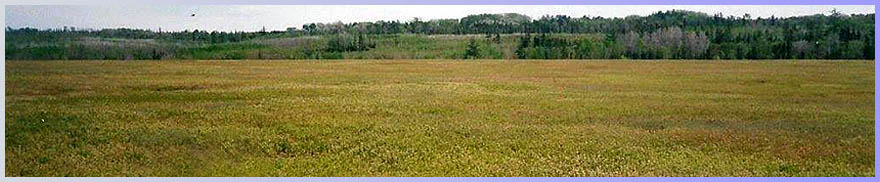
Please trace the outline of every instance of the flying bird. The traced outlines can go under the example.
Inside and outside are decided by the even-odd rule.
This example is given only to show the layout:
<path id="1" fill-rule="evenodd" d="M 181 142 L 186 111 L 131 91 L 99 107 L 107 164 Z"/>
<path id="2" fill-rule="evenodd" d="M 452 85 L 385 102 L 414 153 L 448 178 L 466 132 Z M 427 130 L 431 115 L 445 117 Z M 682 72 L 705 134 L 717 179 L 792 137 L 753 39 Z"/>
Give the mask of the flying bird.
<path id="1" fill-rule="evenodd" d="M 197 15 L 194 13 L 190 15 L 192 16 L 190 17 L 193 17 Z"/>

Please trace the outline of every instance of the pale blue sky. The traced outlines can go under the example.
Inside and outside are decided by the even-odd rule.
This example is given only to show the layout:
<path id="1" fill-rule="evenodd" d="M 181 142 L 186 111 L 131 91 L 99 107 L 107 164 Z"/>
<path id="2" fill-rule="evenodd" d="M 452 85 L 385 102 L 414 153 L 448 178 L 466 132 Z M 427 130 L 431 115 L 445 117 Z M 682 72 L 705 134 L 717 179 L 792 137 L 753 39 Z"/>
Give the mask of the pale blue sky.
<path id="1" fill-rule="evenodd" d="M 834 6 L 800 5 L 771 6 L 765 5 L 754 6 L 736 5 L 610 5 L 476 5 L 430 5 L 426 6 L 410 5 L 355 5 L 349 6 L 335 5 L 254 5 L 232 6 L 228 5 L 208 6 L 152 6 L 148 5 L 130 6 L 92 6 L 76 5 L 74 6 L 6 6 L 6 26 L 17 28 L 25 27 L 44 28 L 59 28 L 65 26 L 71 26 L 79 28 L 133 28 L 173 30 L 175 31 L 189 29 L 232 31 L 238 30 L 253 31 L 265 27 L 270 30 L 282 30 L 288 27 L 300 27 L 304 23 L 321 22 L 329 23 L 337 21 L 350 22 L 385 20 L 397 20 L 406 21 L 416 17 L 424 19 L 451 18 L 459 18 L 470 14 L 489 13 L 519 13 L 538 18 L 543 15 L 567 15 L 575 17 L 585 16 L 622 17 L 630 15 L 647 15 L 654 12 L 675 9 L 680 9 L 704 12 L 710 14 L 720 13 L 739 16 L 748 13 L 755 17 L 768 17 L 772 15 L 782 17 L 808 15 L 820 13 L 828 14 L 834 7 L 845 14 L 860 13 L 874 13 L 874 7 L 870 5 L 864 6 Z M 189 15 L 196 13 L 195 18 Z"/>

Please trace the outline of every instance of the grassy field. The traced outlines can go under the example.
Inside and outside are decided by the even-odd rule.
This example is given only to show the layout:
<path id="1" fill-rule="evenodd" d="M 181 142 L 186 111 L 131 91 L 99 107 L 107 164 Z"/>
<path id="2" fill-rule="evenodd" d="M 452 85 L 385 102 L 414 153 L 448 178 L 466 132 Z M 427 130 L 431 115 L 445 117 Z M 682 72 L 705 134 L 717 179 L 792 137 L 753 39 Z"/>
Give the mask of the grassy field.
<path id="1" fill-rule="evenodd" d="M 452 61 L 376 61 L 6 61 L 6 176 L 874 176 L 874 62 L 868 61 Z"/>

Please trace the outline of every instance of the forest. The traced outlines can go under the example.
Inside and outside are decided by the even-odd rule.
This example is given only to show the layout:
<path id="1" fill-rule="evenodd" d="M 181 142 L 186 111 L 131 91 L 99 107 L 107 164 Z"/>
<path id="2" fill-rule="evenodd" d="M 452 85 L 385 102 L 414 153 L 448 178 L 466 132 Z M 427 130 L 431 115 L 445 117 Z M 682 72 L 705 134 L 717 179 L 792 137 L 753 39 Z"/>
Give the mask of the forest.
<path id="1" fill-rule="evenodd" d="M 740 16 L 718 14 L 712 15 L 693 11 L 671 10 L 644 16 L 631 15 L 623 18 L 554 16 L 546 15 L 536 19 L 516 13 L 471 15 L 458 19 L 443 19 L 398 21 L 311 23 L 281 31 L 227 32 L 198 30 L 170 31 L 125 28 L 83 29 L 64 27 L 60 29 L 6 28 L 6 60 L 106 59 L 132 60 L 137 59 L 464 59 L 469 58 L 492 59 L 874 59 L 874 14 L 846 14 L 835 10 L 826 14 L 791 17 L 752 17 L 748 14 Z"/>

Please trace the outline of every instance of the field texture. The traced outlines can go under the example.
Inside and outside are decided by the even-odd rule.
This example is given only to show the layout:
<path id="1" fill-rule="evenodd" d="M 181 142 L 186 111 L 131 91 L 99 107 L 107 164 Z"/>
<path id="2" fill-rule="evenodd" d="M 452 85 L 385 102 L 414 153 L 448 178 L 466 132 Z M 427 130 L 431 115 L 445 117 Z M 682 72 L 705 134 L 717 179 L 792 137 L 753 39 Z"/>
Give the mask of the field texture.
<path id="1" fill-rule="evenodd" d="M 6 61 L 6 176 L 874 176 L 874 62 L 868 61 L 456 61 L 357 61 Z"/>

